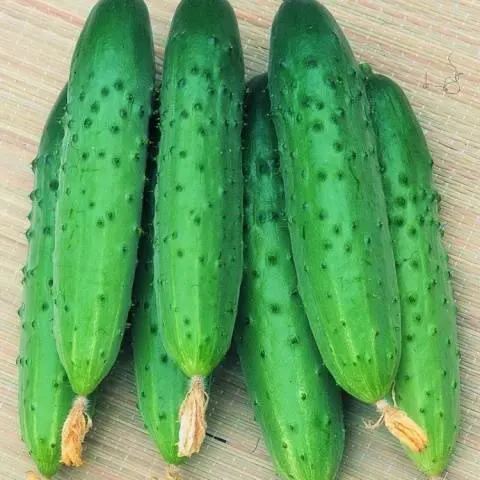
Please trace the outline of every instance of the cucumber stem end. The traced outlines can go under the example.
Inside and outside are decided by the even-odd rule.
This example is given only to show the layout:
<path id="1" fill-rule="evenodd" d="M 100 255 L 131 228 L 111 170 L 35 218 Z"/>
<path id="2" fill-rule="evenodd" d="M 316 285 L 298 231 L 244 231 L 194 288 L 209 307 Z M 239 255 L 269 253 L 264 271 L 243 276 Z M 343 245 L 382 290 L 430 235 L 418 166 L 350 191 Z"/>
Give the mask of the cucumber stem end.
<path id="1" fill-rule="evenodd" d="M 404 411 L 397 407 L 389 405 L 385 399 L 379 401 L 375 404 L 378 411 L 380 412 L 381 416 L 377 424 L 384 423 L 386 427 L 398 440 L 412 451 L 417 453 L 423 451 L 428 443 L 428 439 L 424 430 L 411 419 Z"/>
<path id="2" fill-rule="evenodd" d="M 178 452 L 179 456 L 188 457 L 195 453 L 198 453 L 205 437 L 207 425 L 205 418 L 209 397 L 205 389 L 205 377 L 197 376 L 191 377 L 190 388 L 181 406 L 179 414 L 180 418 L 180 426 Z"/>
<path id="3" fill-rule="evenodd" d="M 84 438 L 88 432 L 92 427 L 92 421 L 87 412 L 88 404 L 87 398 L 83 396 L 78 396 L 74 401 L 71 409 L 64 423 L 62 430 L 61 461 L 64 465 L 77 467 L 83 465 L 82 455 Z"/>

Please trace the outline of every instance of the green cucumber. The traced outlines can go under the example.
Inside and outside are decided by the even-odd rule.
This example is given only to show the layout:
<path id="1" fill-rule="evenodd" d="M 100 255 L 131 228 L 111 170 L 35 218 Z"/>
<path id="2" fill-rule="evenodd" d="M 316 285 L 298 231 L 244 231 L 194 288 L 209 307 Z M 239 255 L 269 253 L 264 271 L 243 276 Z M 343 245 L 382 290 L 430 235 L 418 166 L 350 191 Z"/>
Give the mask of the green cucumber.
<path id="1" fill-rule="evenodd" d="M 368 105 L 360 71 L 347 40 L 329 12 L 313 0 L 294 0 L 282 3 L 272 26 L 269 72 L 270 91 L 273 118 L 278 137 L 281 166 L 285 184 L 286 208 L 300 292 L 313 333 L 325 363 L 339 385 L 350 394 L 367 403 L 374 403 L 384 398 L 391 389 L 400 358 L 400 311 L 392 248 L 373 132 L 368 115 Z"/>
<path id="2" fill-rule="evenodd" d="M 198 452 L 206 432 L 205 411 L 208 401 L 204 380 L 222 360 L 231 342 L 238 302 L 242 269 L 242 204 L 241 135 L 244 82 L 244 64 L 237 22 L 232 8 L 226 0 L 182 0 L 175 12 L 165 52 L 161 98 L 161 125 L 162 137 L 158 159 L 159 174 L 156 189 L 154 277 L 163 340 L 168 353 L 191 380 L 191 387 L 180 410 L 179 452 L 183 457 Z"/>
<path id="3" fill-rule="evenodd" d="M 165 348 L 188 377 L 209 375 L 224 356 L 231 342 L 238 301 L 242 268 L 242 193 L 241 148 L 242 104 L 244 86 L 244 65 L 237 23 L 233 10 L 226 0 L 182 0 L 175 13 L 165 52 L 161 98 L 161 126 L 162 136 L 158 161 L 159 174 L 156 191 L 156 205 L 155 228 L 156 246 L 154 260 L 158 306 Z"/>
<path id="4" fill-rule="evenodd" d="M 166 48 L 161 95 L 162 139 L 160 146 L 155 227 L 156 231 L 155 270 L 157 293 L 165 347 L 188 377 L 209 375 L 223 357 L 231 341 L 240 285 L 242 265 L 242 182 L 240 140 L 242 119 L 243 61 L 237 23 L 232 9 L 226 0 L 182 0 L 175 13 Z"/>
<path id="5" fill-rule="evenodd" d="M 232 8 L 226 0 L 182 0 L 175 13 L 165 51 L 161 97 L 161 123 L 162 137 L 158 159 L 159 174 L 156 189 L 154 277 L 163 341 L 168 353 L 191 380 L 191 387 L 180 409 L 179 455 L 188 456 L 199 451 L 206 432 L 205 413 L 208 401 L 204 380 L 223 358 L 231 342 L 238 302 L 242 268 L 242 197 L 241 144 L 242 106 L 244 86 L 244 65 L 237 22 Z"/>
<path id="6" fill-rule="evenodd" d="M 270 453 L 279 474 L 285 479 L 300 480 L 334 479 L 340 467 L 344 446 L 344 432 L 342 406 L 340 391 L 324 365 L 309 326 L 297 289 L 297 280 L 291 252 L 289 232 L 284 212 L 284 195 L 277 151 L 276 137 L 271 119 L 266 75 L 260 75 L 247 84 L 246 107 L 246 121 L 244 129 L 245 219 L 245 269 L 240 298 L 240 308 L 235 335 L 237 348 L 248 389 Z"/>
<path id="7" fill-rule="evenodd" d="M 51 112 L 44 128 L 37 156 L 32 165 L 35 177 L 35 187 L 30 197 L 33 203 L 30 215 L 30 227 L 27 231 L 28 247 L 27 265 L 24 269 L 24 280 L 23 305 L 19 311 L 21 322 L 21 341 L 20 352 L 17 362 L 19 369 L 19 414 L 22 437 L 41 474 L 49 478 L 55 474 L 60 464 L 60 441 L 62 425 L 68 414 L 74 394 L 57 353 L 53 332 L 53 301 L 52 288 L 55 210 L 57 195 L 61 145 L 64 133 L 62 121 L 66 106 L 66 88 L 63 88 Z"/>
<path id="8" fill-rule="evenodd" d="M 153 258 L 153 237 L 154 191 L 156 180 L 156 161 L 152 155 L 147 163 L 147 179 L 144 194 L 142 229 L 143 233 L 139 243 L 139 255 L 133 290 L 133 298 L 134 304 L 131 310 L 132 328 L 132 343 L 137 389 L 138 405 L 147 430 L 165 460 L 172 465 L 178 464 L 184 459 L 177 454 L 177 446 L 179 431 L 178 411 L 189 387 L 188 379 L 166 353 L 159 329 L 160 320 L 156 306 L 154 287 Z"/>
<path id="9" fill-rule="evenodd" d="M 432 159 L 422 130 L 405 94 L 394 81 L 384 76 L 374 74 L 365 66 L 367 94 L 371 104 L 373 124 L 376 132 L 379 158 L 397 269 L 402 315 L 402 355 L 395 383 L 395 389 L 397 404 L 427 433 L 429 444 L 421 453 L 407 452 L 415 463 L 427 475 L 438 475 L 446 468 L 453 449 L 460 422 L 460 393 L 459 360 L 456 327 L 456 308 L 449 276 L 447 257 L 442 244 L 438 208 L 438 195 L 432 183 Z"/>
<path id="10" fill-rule="evenodd" d="M 67 128 L 63 145 L 56 217 L 54 265 L 55 311 L 55 334 L 59 355 L 75 392 L 81 396 L 90 395 L 109 372 L 118 354 L 131 301 L 131 292 L 135 269 L 145 171 L 146 146 L 155 68 L 151 27 L 147 7 L 142 0 L 101 0 L 90 13 L 75 49 L 70 72 L 66 121 Z"/>

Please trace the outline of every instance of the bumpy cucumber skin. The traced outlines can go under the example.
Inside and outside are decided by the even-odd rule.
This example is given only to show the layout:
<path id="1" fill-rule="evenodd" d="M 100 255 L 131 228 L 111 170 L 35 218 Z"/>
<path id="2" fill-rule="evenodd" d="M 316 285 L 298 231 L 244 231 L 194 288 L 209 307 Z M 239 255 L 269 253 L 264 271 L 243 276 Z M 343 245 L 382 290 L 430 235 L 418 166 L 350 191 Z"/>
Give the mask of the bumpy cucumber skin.
<path id="1" fill-rule="evenodd" d="M 109 371 L 118 353 L 130 305 L 137 250 L 143 191 L 147 137 L 155 69 L 151 28 L 147 8 L 142 0 L 101 0 L 91 12 L 76 47 L 71 66 L 66 121 L 67 128 L 63 148 L 58 196 L 54 266 L 54 287 L 56 292 L 55 333 L 59 354 L 75 392 L 80 395 L 89 395 Z"/>
<path id="2" fill-rule="evenodd" d="M 224 356 L 231 342 L 237 308 L 243 262 L 242 253 L 242 202 L 241 141 L 242 107 L 244 84 L 244 65 L 237 23 L 233 10 L 226 0 L 182 0 L 174 16 L 165 54 L 161 99 L 161 124 L 162 138 L 158 160 L 159 175 L 156 194 L 155 239 L 155 276 L 158 309 L 162 324 L 162 334 L 166 349 L 188 377 L 208 375 Z"/>
<path id="3" fill-rule="evenodd" d="M 19 417 L 22 437 L 41 474 L 49 478 L 55 474 L 60 464 L 60 441 L 62 425 L 70 409 L 74 394 L 57 353 L 53 332 L 53 302 L 52 289 L 55 207 L 57 196 L 61 146 L 64 132 L 62 121 L 66 106 L 66 88 L 64 88 L 51 112 L 44 129 L 37 156 L 32 165 L 35 177 L 35 185 L 31 197 L 33 205 L 29 216 L 31 224 L 27 232 L 28 246 L 28 257 L 24 273 L 24 289 L 23 304 L 19 312 L 21 320 L 21 339 L 20 352 L 17 362 L 19 369 Z"/>
<path id="4" fill-rule="evenodd" d="M 456 310 L 452 287 L 450 283 L 447 258 L 442 244 L 438 208 L 438 195 L 432 184 L 432 159 L 422 130 L 405 94 L 393 80 L 381 75 L 369 75 L 366 82 L 368 96 L 371 104 L 373 124 L 376 130 L 380 163 L 396 262 L 402 313 L 402 356 L 395 384 L 396 399 L 399 405 L 427 434 L 429 443 L 421 453 L 407 452 L 418 467 L 428 475 L 439 475 L 445 468 L 453 450 L 460 420 L 460 393 L 459 360 L 456 327 Z"/>
<path id="5" fill-rule="evenodd" d="M 333 18 L 326 9 L 314 1 L 284 2 L 277 13 L 272 28 L 269 73 L 272 112 L 278 137 L 282 172 L 285 182 L 287 214 L 300 291 L 315 338 L 325 363 L 341 387 L 354 396 L 368 403 L 372 403 L 384 397 L 390 389 L 398 366 L 400 351 L 400 314 L 393 256 L 372 128 L 369 122 L 366 95 L 360 72 L 346 39 Z"/>
<path id="6" fill-rule="evenodd" d="M 133 290 L 133 306 L 131 310 L 132 328 L 132 345 L 137 389 L 138 405 L 147 430 L 157 446 L 164 459 L 171 464 L 180 464 L 184 458 L 177 456 L 178 449 L 177 445 L 179 433 L 178 411 L 189 388 L 188 379 L 168 356 L 163 345 L 159 327 L 160 322 L 155 299 L 153 265 L 153 241 L 154 191 L 157 172 L 155 154 L 149 156 L 147 167 L 147 178 L 144 193 L 142 220 L 143 234 L 139 242 L 139 254 Z M 158 137 L 157 130 L 154 135 Z"/>
<path id="7" fill-rule="evenodd" d="M 250 395 L 254 403 L 256 416 L 261 425 L 269 451 L 279 474 L 285 479 L 302 480 L 334 479 L 341 463 L 344 444 L 344 432 L 341 393 L 322 361 L 297 291 L 297 280 L 291 252 L 289 232 L 284 212 L 284 192 L 279 167 L 276 138 L 270 115 L 270 103 L 267 90 L 267 75 L 260 75 L 247 84 L 246 109 L 246 122 L 244 130 L 245 220 L 245 268 L 240 300 L 240 309 L 235 332 L 235 340 Z"/>

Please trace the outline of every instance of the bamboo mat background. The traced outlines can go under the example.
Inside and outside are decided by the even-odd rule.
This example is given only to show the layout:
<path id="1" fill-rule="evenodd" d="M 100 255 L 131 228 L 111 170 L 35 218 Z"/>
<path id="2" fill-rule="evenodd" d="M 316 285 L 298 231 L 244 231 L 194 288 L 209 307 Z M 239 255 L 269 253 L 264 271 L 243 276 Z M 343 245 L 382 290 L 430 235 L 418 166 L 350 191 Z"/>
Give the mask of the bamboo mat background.
<path id="1" fill-rule="evenodd" d="M 480 476 L 480 297 L 479 293 L 480 279 L 480 2 L 476 0 L 330 0 L 324 2 L 332 11 L 344 29 L 359 59 L 370 62 L 375 69 L 396 79 L 406 90 L 422 123 L 435 160 L 435 180 L 442 197 L 442 219 L 446 226 L 445 245 L 450 254 L 458 305 L 458 324 L 462 358 L 462 428 L 450 469 L 443 476 L 449 480 L 477 480 Z M 19 333 L 16 311 L 21 299 L 20 270 L 25 260 L 27 216 L 33 179 L 29 164 L 34 156 L 45 119 L 59 91 L 67 78 L 70 58 L 78 35 L 94 0 L 0 0 L 0 479 L 19 480 L 33 466 L 19 437 L 17 418 L 17 370 L 15 365 Z M 145 432 L 135 405 L 135 392 L 129 352 L 125 350 L 111 375 L 104 381 L 99 399 L 94 429 L 88 437 L 85 468 L 61 471 L 57 479 L 84 479 L 127 480 L 163 478 L 163 463 Z M 273 469 L 256 424 L 236 357 L 231 355 L 218 370 L 211 398 L 207 438 L 202 452 L 182 468 L 185 479 L 205 480 L 274 479 Z M 383 430 L 372 433 L 363 428 L 361 418 L 377 418 L 372 410 L 350 399 L 346 399 L 347 447 L 340 480 L 421 479 L 397 443 Z M 266 69 L 270 25 L 280 0 L 232 0 L 239 21 L 245 53 L 248 78 Z M 149 0 L 149 5 L 155 38 L 157 63 L 160 67 L 171 17 L 178 2 L 171 0 Z"/>

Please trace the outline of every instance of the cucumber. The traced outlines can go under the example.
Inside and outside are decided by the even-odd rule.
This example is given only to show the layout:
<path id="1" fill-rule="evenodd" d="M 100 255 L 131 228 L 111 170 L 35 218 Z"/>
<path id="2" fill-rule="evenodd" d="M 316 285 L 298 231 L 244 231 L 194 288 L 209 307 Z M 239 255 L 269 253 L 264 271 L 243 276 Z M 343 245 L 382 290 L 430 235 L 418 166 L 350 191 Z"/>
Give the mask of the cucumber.
<path id="1" fill-rule="evenodd" d="M 244 130 L 245 218 L 245 265 L 235 337 L 237 349 L 251 398 L 277 471 L 284 479 L 301 480 L 320 480 L 335 478 L 340 466 L 344 447 L 344 431 L 341 395 L 320 356 L 298 293 L 295 269 L 292 258 L 289 233 L 284 211 L 284 191 L 280 173 L 276 138 L 270 113 L 266 74 L 256 77 L 248 83 L 245 103 L 246 119 Z"/>
<path id="2" fill-rule="evenodd" d="M 143 0 L 101 0 L 90 13 L 76 46 L 72 61 L 68 89 L 66 124 L 67 128 L 63 144 L 56 216 L 54 262 L 54 287 L 55 291 L 54 328 L 58 352 L 73 389 L 81 399 L 72 410 L 77 410 L 77 420 L 84 417 L 85 397 L 93 392 L 112 367 L 119 350 L 131 301 L 131 292 L 135 269 L 142 202 L 148 127 L 155 70 L 151 27 L 147 8 Z M 77 464 L 81 461 L 76 458 L 65 463 Z"/>
<path id="3" fill-rule="evenodd" d="M 177 455 L 177 446 L 179 430 L 178 411 L 189 387 L 188 379 L 169 357 L 164 348 L 159 328 L 160 320 L 156 306 L 153 277 L 153 237 L 154 191 L 157 171 L 155 157 L 150 156 L 147 166 L 147 178 L 144 195 L 142 227 L 143 233 L 139 243 L 139 255 L 133 290 L 133 305 L 131 310 L 132 330 L 132 344 L 139 409 L 147 430 L 165 460 L 172 465 L 179 464 L 184 458 Z"/>
<path id="4" fill-rule="evenodd" d="M 449 276 L 447 257 L 442 244 L 438 208 L 438 195 L 432 183 L 432 159 L 423 132 L 405 94 L 394 81 L 384 76 L 375 74 L 365 66 L 367 94 L 371 104 L 373 124 L 376 132 L 380 164 L 396 263 L 402 314 L 402 356 L 395 384 L 396 399 L 399 406 L 426 432 L 430 443 L 421 453 L 407 452 L 415 463 L 426 475 L 438 475 L 445 469 L 451 456 L 460 422 L 460 397 L 459 354 L 456 329 L 456 308 Z"/>
<path id="5" fill-rule="evenodd" d="M 21 322 L 21 337 L 20 352 L 17 361 L 19 369 L 19 415 L 22 438 L 42 475 L 50 477 L 56 473 L 60 464 L 61 429 L 69 411 L 74 394 L 58 356 L 53 335 L 53 301 L 52 288 L 55 210 L 57 195 L 61 145 L 64 133 L 62 121 L 66 106 L 66 88 L 63 88 L 51 112 L 44 128 L 37 156 L 32 164 L 35 178 L 34 190 L 30 196 L 33 206 L 29 215 L 30 227 L 27 231 L 28 247 L 27 263 L 24 269 L 23 288 L 23 304 L 19 311 Z"/>
<path id="6" fill-rule="evenodd" d="M 270 92 L 273 118 L 278 137 L 282 172 L 285 183 L 286 209 L 300 292 L 313 333 L 325 363 L 339 385 L 350 394 L 367 403 L 378 402 L 389 393 L 398 367 L 400 352 L 400 311 L 392 247 L 372 128 L 368 116 L 368 105 L 360 71 L 349 45 L 340 28 L 327 10 L 313 0 L 299 0 L 282 3 L 272 26 L 269 71 Z"/>
<path id="7" fill-rule="evenodd" d="M 182 0 L 175 13 L 165 51 L 161 98 L 161 125 L 162 137 L 158 161 L 159 172 L 156 193 L 154 273 L 162 335 L 166 350 L 186 375 L 192 379 L 192 397 L 181 410 L 187 413 L 195 400 L 205 396 L 201 378 L 210 374 L 222 359 L 231 342 L 237 308 L 242 268 L 242 192 L 241 149 L 242 106 L 244 86 L 244 66 L 237 22 L 232 8 L 226 0 Z M 178 448 L 187 456 L 193 452 L 181 440 Z M 200 411 L 197 419 L 203 432 L 206 426 Z M 206 404 L 205 398 L 197 404 L 202 410 Z M 194 450 L 199 449 L 201 434 Z"/>
<path id="8" fill-rule="evenodd" d="M 95 389 L 113 365 L 119 349 L 129 308 L 136 259 L 145 169 L 145 158 L 154 74 L 153 45 L 148 13 L 143 0 L 101 0 L 90 14 L 75 49 L 68 88 L 67 129 L 64 141 L 58 195 L 54 269 L 54 287 L 56 291 L 55 330 L 59 353 L 75 392 L 80 395 L 87 395 Z"/>

